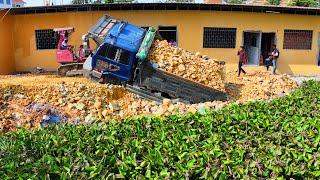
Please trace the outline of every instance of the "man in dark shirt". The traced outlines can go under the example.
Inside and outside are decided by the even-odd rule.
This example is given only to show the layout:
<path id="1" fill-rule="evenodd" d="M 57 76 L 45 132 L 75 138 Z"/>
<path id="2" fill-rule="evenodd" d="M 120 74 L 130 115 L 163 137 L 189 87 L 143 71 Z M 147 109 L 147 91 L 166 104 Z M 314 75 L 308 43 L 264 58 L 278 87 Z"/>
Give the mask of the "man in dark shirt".
<path id="1" fill-rule="evenodd" d="M 247 62 L 247 55 L 243 46 L 241 46 L 240 49 L 237 54 L 239 56 L 238 69 L 238 78 L 240 75 L 242 71 L 244 74 L 246 74 L 245 70 L 242 68 L 243 64 L 246 64 Z"/>

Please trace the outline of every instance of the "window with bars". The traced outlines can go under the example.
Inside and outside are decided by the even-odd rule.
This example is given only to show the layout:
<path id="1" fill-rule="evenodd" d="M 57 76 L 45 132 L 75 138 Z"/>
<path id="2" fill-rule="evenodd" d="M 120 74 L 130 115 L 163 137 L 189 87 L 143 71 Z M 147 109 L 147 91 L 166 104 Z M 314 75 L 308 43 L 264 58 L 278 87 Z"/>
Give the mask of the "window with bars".
<path id="1" fill-rule="evenodd" d="M 284 34 L 283 49 L 311 49 L 312 47 L 312 41 L 313 31 L 311 30 L 284 30 Z"/>
<path id="2" fill-rule="evenodd" d="M 46 29 L 42 30 L 35 30 L 36 40 L 36 47 L 38 50 L 47 49 L 57 49 L 58 43 L 58 38 L 56 37 L 54 32 L 53 29 Z"/>
<path id="3" fill-rule="evenodd" d="M 235 48 L 236 42 L 236 28 L 224 28 L 208 27 L 204 27 L 203 42 L 203 47 L 206 48 Z"/>

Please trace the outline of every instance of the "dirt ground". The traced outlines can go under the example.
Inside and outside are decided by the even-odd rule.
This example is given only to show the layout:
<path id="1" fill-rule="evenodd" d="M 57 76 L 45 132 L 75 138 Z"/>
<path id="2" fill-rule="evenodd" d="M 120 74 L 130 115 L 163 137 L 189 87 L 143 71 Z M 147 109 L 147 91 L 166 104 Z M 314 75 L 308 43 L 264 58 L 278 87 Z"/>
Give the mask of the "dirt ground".
<path id="1" fill-rule="evenodd" d="M 119 86 L 100 84 L 93 82 L 81 77 L 60 77 L 53 75 L 28 75 L 0 76 L 0 132 L 15 131 L 18 127 L 33 128 L 38 128 L 55 122 L 66 123 L 90 123 L 96 120 L 104 121 L 110 119 L 115 119 L 120 120 L 129 116 L 152 115 L 166 116 L 175 113 L 183 113 L 202 111 L 205 109 L 217 109 L 225 106 L 231 103 L 242 103 L 254 100 L 267 100 L 275 97 L 284 95 L 297 87 L 297 83 L 289 79 L 287 75 L 271 75 L 267 72 L 256 72 L 245 76 L 237 77 L 236 72 L 227 72 L 225 88 L 229 96 L 229 102 L 224 102 L 216 101 L 197 104 L 185 104 L 177 102 L 172 102 L 166 98 L 161 104 L 142 99 L 135 95 L 128 92 L 123 88 Z"/>

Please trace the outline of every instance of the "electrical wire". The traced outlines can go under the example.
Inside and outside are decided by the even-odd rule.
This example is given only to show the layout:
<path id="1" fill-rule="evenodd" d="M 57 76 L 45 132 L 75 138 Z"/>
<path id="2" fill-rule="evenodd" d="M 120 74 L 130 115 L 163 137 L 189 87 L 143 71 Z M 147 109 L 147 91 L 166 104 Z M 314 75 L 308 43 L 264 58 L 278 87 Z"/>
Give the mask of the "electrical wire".
<path id="1" fill-rule="evenodd" d="M 9 8 L 6 13 L 2 16 L 0 22 L 3 22 L 4 19 L 7 14 L 9 13 L 12 8 Z M 1 11 L 7 10 L 5 8 L 4 10 L 0 10 Z"/>

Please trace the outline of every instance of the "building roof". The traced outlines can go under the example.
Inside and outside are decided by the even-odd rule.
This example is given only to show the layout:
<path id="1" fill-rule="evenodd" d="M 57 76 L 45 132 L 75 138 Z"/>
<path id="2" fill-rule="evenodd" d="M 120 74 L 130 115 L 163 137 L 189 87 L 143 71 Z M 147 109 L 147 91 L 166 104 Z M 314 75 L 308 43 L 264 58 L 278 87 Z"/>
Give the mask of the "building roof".
<path id="1" fill-rule="evenodd" d="M 12 8 L 11 14 L 15 15 L 22 14 L 33 14 L 48 13 L 67 12 L 92 11 L 127 10 L 127 11 L 134 10 L 188 10 L 211 11 L 229 11 L 244 12 L 267 13 L 275 13 L 290 14 L 309 15 L 313 15 L 320 16 L 320 8 L 304 7 L 280 6 L 275 6 L 267 5 L 263 6 L 259 5 L 235 4 L 214 4 L 192 3 L 114 3 L 112 4 L 96 4 L 74 5 L 68 5 L 46 6 L 30 7 L 16 8 Z"/>
<path id="2" fill-rule="evenodd" d="M 13 4 L 21 4 L 22 3 L 24 4 L 27 3 L 22 0 L 13 0 Z"/>

